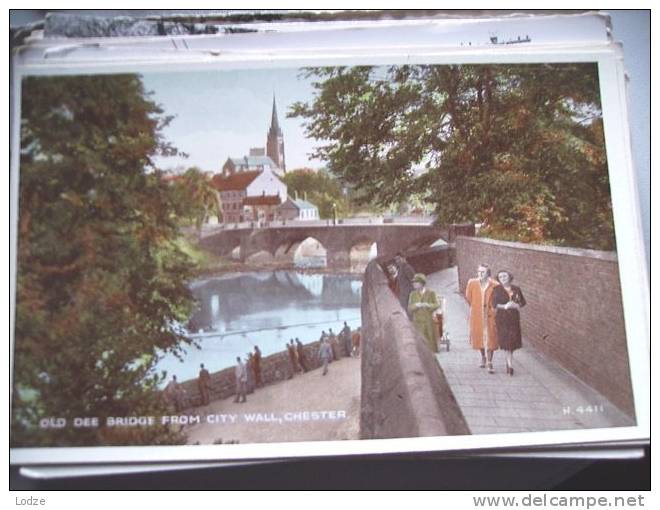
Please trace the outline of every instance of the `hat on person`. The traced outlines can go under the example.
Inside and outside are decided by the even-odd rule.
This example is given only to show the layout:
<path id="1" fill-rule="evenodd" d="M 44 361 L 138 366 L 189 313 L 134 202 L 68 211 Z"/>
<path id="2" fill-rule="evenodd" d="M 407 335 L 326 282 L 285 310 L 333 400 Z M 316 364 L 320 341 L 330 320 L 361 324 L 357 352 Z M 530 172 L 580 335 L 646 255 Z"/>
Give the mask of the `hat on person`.
<path id="1" fill-rule="evenodd" d="M 415 274 L 412 280 L 414 282 L 418 282 L 424 284 L 426 284 L 426 279 L 425 275 L 421 273 L 416 273 L 418 274 Z"/>

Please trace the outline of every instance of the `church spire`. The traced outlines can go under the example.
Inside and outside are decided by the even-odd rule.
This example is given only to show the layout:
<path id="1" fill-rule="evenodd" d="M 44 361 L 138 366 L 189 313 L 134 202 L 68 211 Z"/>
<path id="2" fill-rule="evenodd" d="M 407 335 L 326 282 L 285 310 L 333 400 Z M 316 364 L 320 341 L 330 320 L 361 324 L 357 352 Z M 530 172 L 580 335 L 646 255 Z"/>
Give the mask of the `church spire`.
<path id="1" fill-rule="evenodd" d="M 266 146 L 266 153 L 280 170 L 285 172 L 286 170 L 284 150 L 284 143 L 283 134 L 279 124 L 277 113 L 275 94 L 273 94 L 273 100 L 271 124 L 268 132 Z"/>
<path id="2" fill-rule="evenodd" d="M 276 101 L 275 94 L 273 94 L 272 118 L 271 121 L 270 132 L 276 135 L 282 136 L 282 132 L 279 124 L 277 112 Z"/>

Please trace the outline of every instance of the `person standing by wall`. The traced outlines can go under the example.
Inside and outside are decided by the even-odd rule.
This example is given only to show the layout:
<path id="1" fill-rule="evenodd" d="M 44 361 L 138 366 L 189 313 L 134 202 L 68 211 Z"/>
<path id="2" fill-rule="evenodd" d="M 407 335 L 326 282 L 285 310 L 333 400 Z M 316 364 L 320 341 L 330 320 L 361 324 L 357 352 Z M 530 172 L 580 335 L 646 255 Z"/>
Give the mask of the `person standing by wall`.
<path id="1" fill-rule="evenodd" d="M 344 325 L 340 333 L 341 343 L 346 356 L 351 356 L 351 330 L 346 321 L 344 321 Z"/>
<path id="2" fill-rule="evenodd" d="M 210 403 L 210 374 L 202 362 L 200 365 L 200 371 L 198 377 L 197 383 L 201 398 L 201 403 L 204 407 Z"/>
<path id="3" fill-rule="evenodd" d="M 325 376 L 328 371 L 328 363 L 332 361 L 333 356 L 332 354 L 332 350 L 328 341 L 324 336 L 321 341 L 319 352 L 319 358 L 322 364 L 323 368 L 322 376 Z"/>
<path id="4" fill-rule="evenodd" d="M 253 366 L 255 382 L 256 387 L 262 387 L 261 368 L 261 361 L 262 355 L 260 350 L 258 346 L 255 346 L 254 349 L 253 362 Z"/>
<path id="5" fill-rule="evenodd" d="M 332 353 L 333 356 L 333 360 L 336 361 L 339 357 L 337 345 L 337 338 L 335 334 L 332 329 L 333 328 L 329 328 L 328 339 Z"/>
<path id="6" fill-rule="evenodd" d="M 287 354 L 288 352 L 290 372 L 289 379 L 293 378 L 298 370 L 297 363 L 297 359 L 296 352 L 295 348 L 293 344 L 293 339 L 290 339 L 290 342 L 286 344 Z"/>
<path id="7" fill-rule="evenodd" d="M 246 363 L 247 385 L 246 389 L 248 395 L 254 393 L 255 388 L 254 369 L 254 364 L 253 355 L 251 351 L 246 354 Z"/>
<path id="8" fill-rule="evenodd" d="M 488 367 L 488 372 L 492 374 L 494 370 L 492 362 L 494 352 L 498 347 L 495 329 L 495 314 L 490 304 L 491 296 L 496 283 L 492 280 L 490 267 L 486 264 L 480 264 L 477 269 L 477 278 L 468 279 L 465 295 L 470 307 L 469 322 L 469 340 L 473 349 L 480 351 L 481 357 L 480 368 Z"/>
<path id="9" fill-rule="evenodd" d="M 526 301 L 519 286 L 512 285 L 513 277 L 512 273 L 506 270 L 498 271 L 497 278 L 499 284 L 493 290 L 491 298 L 491 306 L 495 311 L 496 333 L 499 347 L 506 351 L 506 367 L 508 375 L 513 376 L 514 371 L 513 366 L 513 352 L 522 347 L 522 340 L 519 309 L 526 305 Z"/>
<path id="10" fill-rule="evenodd" d="M 359 327 L 351 334 L 351 340 L 352 348 L 351 355 L 354 357 L 360 357 L 361 331 L 361 327 Z"/>
<path id="11" fill-rule="evenodd" d="M 236 403 L 242 403 L 246 402 L 247 371 L 245 366 L 240 357 L 236 357 L 237 364 L 235 370 L 236 394 L 234 401 Z"/>
<path id="12" fill-rule="evenodd" d="M 171 380 L 166 387 L 164 391 L 168 401 L 173 405 L 176 412 L 179 412 L 185 408 L 185 391 L 180 385 L 177 380 L 176 375 L 173 375 Z"/>
<path id="13" fill-rule="evenodd" d="M 297 360 L 304 373 L 308 371 L 304 349 L 304 346 L 297 336 L 295 340 L 296 342 Z"/>
<path id="14" fill-rule="evenodd" d="M 415 272 L 411 265 L 407 261 L 400 251 L 395 257 L 395 261 L 397 270 L 397 278 L 396 282 L 399 293 L 398 295 L 401 306 L 408 312 L 409 296 L 413 289 L 413 284 L 412 282 Z M 410 313 L 408 313 L 410 319 Z"/>
<path id="15" fill-rule="evenodd" d="M 413 280 L 414 289 L 411 293 L 409 299 L 408 310 L 412 316 L 412 321 L 416 328 L 423 336 L 432 352 L 438 352 L 437 341 L 437 328 L 434 322 L 433 317 L 434 312 L 440 307 L 436 293 L 432 290 L 426 288 L 426 278 L 424 274 L 419 273 L 414 275 Z"/>
<path id="16" fill-rule="evenodd" d="M 398 270 L 396 264 L 393 262 L 389 262 L 386 267 L 386 276 L 388 281 L 388 285 L 390 289 L 398 299 L 399 298 L 398 275 Z"/>

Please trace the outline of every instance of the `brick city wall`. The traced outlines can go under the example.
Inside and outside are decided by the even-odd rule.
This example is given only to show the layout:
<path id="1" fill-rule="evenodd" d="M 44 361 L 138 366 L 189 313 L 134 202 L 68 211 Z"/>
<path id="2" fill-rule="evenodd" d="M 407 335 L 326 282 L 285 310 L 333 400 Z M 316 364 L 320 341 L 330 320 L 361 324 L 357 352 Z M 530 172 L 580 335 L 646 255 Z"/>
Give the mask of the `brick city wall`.
<path id="1" fill-rule="evenodd" d="M 291 370 L 288 352 L 284 351 L 263 357 L 261 361 L 261 378 L 264 385 L 271 384 L 285 380 L 290 376 Z M 211 374 L 210 395 L 211 400 L 225 399 L 235 395 L 236 387 L 234 371 L 235 367 L 233 366 Z M 186 407 L 200 406 L 202 402 L 196 379 L 182 381 L 181 385 L 186 393 L 185 403 Z M 319 352 L 320 342 L 316 341 L 304 345 L 306 367 L 311 371 L 320 367 Z M 338 358 L 347 355 L 338 341 L 335 347 Z"/>
<path id="2" fill-rule="evenodd" d="M 489 264 L 495 276 L 496 271 L 506 269 L 514 273 L 514 284 L 519 285 L 528 304 L 521 312 L 521 323 L 524 342 L 528 341 L 542 352 L 557 361 L 570 372 L 601 393 L 629 416 L 634 417 L 634 405 L 630 378 L 618 267 L 616 253 L 523 244 L 459 236 L 456 241 L 456 252 L 460 291 L 464 292 L 467 280 L 476 276 L 476 268 L 481 263 Z"/>
<path id="3" fill-rule="evenodd" d="M 378 259 L 368 265 L 363 279 L 362 300 L 361 406 L 360 435 L 362 439 L 454 435 L 470 434 L 469 429 L 451 390 L 433 354 L 406 316 L 397 299 L 390 290 Z"/>

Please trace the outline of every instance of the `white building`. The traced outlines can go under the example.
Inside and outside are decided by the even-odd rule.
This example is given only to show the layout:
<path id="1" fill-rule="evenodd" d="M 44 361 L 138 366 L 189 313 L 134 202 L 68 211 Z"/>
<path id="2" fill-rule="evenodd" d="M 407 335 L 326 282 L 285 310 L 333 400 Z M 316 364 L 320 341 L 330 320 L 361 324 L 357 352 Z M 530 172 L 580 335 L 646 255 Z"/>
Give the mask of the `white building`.
<path id="1" fill-rule="evenodd" d="M 214 187 L 219 193 L 222 205 L 223 221 L 227 223 L 234 223 L 246 221 L 272 221 L 278 218 L 277 213 L 278 208 L 287 198 L 287 187 L 268 165 L 261 171 L 242 171 L 225 176 L 221 175 L 214 176 L 211 182 Z"/>
<path id="2" fill-rule="evenodd" d="M 284 220 L 319 220 L 319 212 L 317 207 L 313 204 L 305 200 L 288 197 L 286 201 L 280 205 L 278 209 L 280 218 Z"/>

